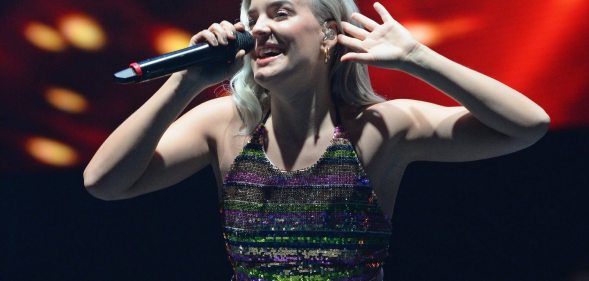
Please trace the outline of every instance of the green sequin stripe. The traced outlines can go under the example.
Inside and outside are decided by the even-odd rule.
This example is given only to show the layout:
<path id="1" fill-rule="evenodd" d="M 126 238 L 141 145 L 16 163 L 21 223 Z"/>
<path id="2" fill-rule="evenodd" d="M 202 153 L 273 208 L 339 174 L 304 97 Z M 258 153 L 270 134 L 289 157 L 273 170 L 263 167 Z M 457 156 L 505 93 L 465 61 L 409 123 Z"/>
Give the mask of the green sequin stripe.
<path id="1" fill-rule="evenodd" d="M 325 267 L 309 269 L 295 269 L 289 272 L 287 271 L 279 273 L 270 273 L 264 270 L 260 270 L 253 268 L 249 268 L 238 266 L 235 271 L 243 272 L 253 279 L 257 278 L 266 280 L 279 281 L 324 281 L 337 280 L 342 278 L 355 276 L 364 273 L 365 269 L 360 267 L 353 270 L 339 270 L 335 272 L 325 270 Z M 319 273 L 312 274 L 316 272 Z"/>
<path id="2" fill-rule="evenodd" d="M 253 147 L 246 146 L 242 151 L 240 154 L 242 156 L 254 156 L 260 158 L 265 158 L 265 154 L 262 150 L 255 148 L 251 148 Z"/>
<path id="3" fill-rule="evenodd" d="M 325 158 L 341 158 L 343 157 L 352 158 L 357 156 L 353 150 L 336 150 L 334 151 L 326 151 L 324 155 Z"/>
<path id="4" fill-rule="evenodd" d="M 318 237 L 308 236 L 253 236 L 228 235 L 227 239 L 232 242 L 259 243 L 285 243 L 285 247 L 292 243 L 311 244 L 318 244 L 327 249 L 331 245 L 364 245 L 368 246 L 381 245 L 387 245 L 389 241 L 385 241 L 382 237 L 361 238 L 355 237 L 328 237 L 322 236 Z"/>
<path id="5" fill-rule="evenodd" d="M 380 208 L 373 204 L 367 204 L 350 202 L 334 203 L 333 202 L 321 203 L 265 203 L 241 201 L 237 200 L 226 200 L 223 204 L 225 210 L 244 211 L 259 211 L 262 209 L 266 212 L 280 213 L 293 212 L 318 211 L 326 211 L 335 212 L 340 211 L 361 212 L 381 214 Z"/>

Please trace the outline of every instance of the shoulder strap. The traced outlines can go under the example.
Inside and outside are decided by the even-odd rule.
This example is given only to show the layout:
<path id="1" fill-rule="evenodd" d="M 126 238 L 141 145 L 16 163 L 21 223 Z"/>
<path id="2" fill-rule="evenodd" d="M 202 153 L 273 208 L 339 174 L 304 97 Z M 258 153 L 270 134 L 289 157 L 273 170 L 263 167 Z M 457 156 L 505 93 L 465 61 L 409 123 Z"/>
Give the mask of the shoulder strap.
<path id="1" fill-rule="evenodd" d="M 251 137 L 250 142 L 253 142 L 264 145 L 264 139 L 266 128 L 265 130 L 265 125 L 264 125 L 269 117 L 270 113 L 269 109 L 265 114 L 261 121 L 258 124 L 252 133 Z"/>

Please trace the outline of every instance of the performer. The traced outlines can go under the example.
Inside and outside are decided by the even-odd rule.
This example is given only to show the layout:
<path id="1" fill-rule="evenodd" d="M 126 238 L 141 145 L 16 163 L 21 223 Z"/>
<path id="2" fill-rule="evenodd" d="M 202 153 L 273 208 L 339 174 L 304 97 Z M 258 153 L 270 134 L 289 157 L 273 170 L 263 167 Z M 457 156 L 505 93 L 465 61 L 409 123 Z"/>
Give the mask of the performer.
<path id="1" fill-rule="evenodd" d="M 395 199 L 405 168 L 413 161 L 468 161 L 504 155 L 530 146 L 543 136 L 548 128 L 549 118 L 542 108 L 515 90 L 493 79 L 450 60 L 421 44 L 378 3 L 373 5 L 381 18 L 378 22 L 359 13 L 353 0 L 243 0 L 241 7 L 241 23 L 217 22 L 192 37 L 192 43 L 226 44 L 235 38 L 235 31 L 250 31 L 255 39 L 255 50 L 248 54 L 241 50 L 233 64 L 190 68 L 172 75 L 156 93 L 113 132 L 99 149 L 84 171 L 84 185 L 92 195 L 107 200 L 130 198 L 176 184 L 208 165 L 212 165 L 218 184 L 228 254 L 233 267 L 235 280 L 383 280 L 382 266 L 387 254 Z M 462 106 L 448 107 L 411 99 L 384 100 L 372 91 L 366 65 L 401 71 L 422 79 L 457 101 Z M 232 95 L 207 101 L 180 116 L 191 100 L 207 87 L 229 78 Z"/>

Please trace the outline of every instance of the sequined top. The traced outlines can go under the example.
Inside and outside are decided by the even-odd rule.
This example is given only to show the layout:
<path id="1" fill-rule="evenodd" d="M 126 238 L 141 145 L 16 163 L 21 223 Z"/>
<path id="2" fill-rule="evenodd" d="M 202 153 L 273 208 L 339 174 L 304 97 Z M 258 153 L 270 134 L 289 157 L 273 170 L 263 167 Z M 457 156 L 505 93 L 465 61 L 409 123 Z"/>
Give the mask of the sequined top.
<path id="1" fill-rule="evenodd" d="M 378 206 L 376 197 L 352 144 L 346 137 L 342 129 L 338 125 L 328 148 L 315 164 L 305 169 L 293 171 L 283 171 L 274 166 L 267 157 L 264 148 L 265 128 L 261 123 L 232 165 L 223 182 L 223 201 L 221 209 L 226 247 L 234 272 L 233 280 L 249 280 L 264 281 L 268 280 L 341 281 L 347 280 L 366 281 L 376 279 L 387 256 L 391 227 Z"/>

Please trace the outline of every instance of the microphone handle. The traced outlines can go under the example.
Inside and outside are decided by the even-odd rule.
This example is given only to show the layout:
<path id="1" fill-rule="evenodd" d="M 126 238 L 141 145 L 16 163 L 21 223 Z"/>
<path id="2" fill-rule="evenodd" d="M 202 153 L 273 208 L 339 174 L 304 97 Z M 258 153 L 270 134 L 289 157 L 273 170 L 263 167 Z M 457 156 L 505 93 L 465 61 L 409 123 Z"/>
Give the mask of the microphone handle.
<path id="1" fill-rule="evenodd" d="M 226 50 L 232 48 L 229 46 L 222 46 L 212 47 L 205 43 L 203 43 L 159 56 L 143 60 L 137 63 L 143 73 L 141 81 L 145 81 L 156 78 L 166 76 L 189 67 L 196 64 L 223 62 L 232 62 L 235 54 L 231 55 L 231 51 Z"/>
<path id="2" fill-rule="evenodd" d="M 129 67 L 115 73 L 114 76 L 116 82 L 121 84 L 143 82 L 153 79 L 163 77 L 184 69 L 196 64 L 221 63 L 232 63 L 239 48 L 244 48 L 248 53 L 253 47 L 253 40 L 249 34 L 237 33 L 237 40 L 230 40 L 228 45 L 220 45 L 213 47 L 206 43 L 201 43 L 169 53 L 137 62 L 131 63 Z"/>

